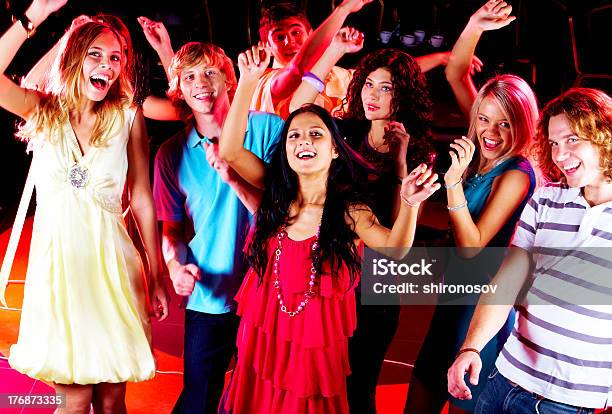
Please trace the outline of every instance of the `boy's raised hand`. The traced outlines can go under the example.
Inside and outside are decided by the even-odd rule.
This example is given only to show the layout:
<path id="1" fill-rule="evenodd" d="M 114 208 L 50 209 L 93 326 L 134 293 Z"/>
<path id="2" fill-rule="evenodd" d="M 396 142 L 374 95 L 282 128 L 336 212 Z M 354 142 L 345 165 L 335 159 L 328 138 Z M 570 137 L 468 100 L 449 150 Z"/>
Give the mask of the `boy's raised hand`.
<path id="1" fill-rule="evenodd" d="M 342 27 L 334 37 L 330 46 L 330 47 L 339 49 L 343 51 L 343 53 L 355 53 L 359 51 L 363 48 L 364 42 L 364 37 L 363 33 L 353 28 L 349 27 Z"/>
<path id="2" fill-rule="evenodd" d="M 224 161 L 219 158 L 218 153 L 218 142 L 209 143 L 205 141 L 204 145 L 206 156 L 207 161 L 212 168 L 218 173 L 220 177 L 224 182 L 229 183 L 230 181 L 230 168 L 228 164 Z"/>

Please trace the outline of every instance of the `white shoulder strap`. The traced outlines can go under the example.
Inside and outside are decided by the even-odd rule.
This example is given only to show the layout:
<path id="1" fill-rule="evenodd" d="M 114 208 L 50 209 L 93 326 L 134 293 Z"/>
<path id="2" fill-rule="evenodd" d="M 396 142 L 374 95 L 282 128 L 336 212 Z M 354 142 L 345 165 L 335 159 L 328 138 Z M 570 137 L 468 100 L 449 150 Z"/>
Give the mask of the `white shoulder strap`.
<path id="1" fill-rule="evenodd" d="M 5 307 L 7 307 L 5 297 L 5 293 L 14 259 L 24 224 L 34 187 L 32 172 L 34 165 L 34 157 L 33 157 L 19 205 L 14 223 L 11 232 L 8 245 L 2 264 L 0 271 L 0 303 Z"/>

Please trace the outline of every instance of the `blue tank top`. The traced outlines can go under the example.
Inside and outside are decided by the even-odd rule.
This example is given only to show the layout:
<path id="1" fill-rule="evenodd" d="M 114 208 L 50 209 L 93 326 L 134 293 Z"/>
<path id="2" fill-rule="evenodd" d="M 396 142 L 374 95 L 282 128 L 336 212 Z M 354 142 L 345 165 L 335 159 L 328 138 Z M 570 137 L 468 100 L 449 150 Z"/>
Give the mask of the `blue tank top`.
<path id="1" fill-rule="evenodd" d="M 496 166 L 485 174 L 481 175 L 477 174 L 467 179 L 464 185 L 464 192 L 468 205 L 468 209 L 475 223 L 478 220 L 489 196 L 494 180 L 499 176 L 510 170 L 518 170 L 523 172 L 529 176 L 529 190 L 519 206 L 513 213 L 511 217 L 491 240 L 487 246 L 493 246 L 504 247 L 509 245 L 517 223 L 520 216 L 525 205 L 532 195 L 536 185 L 536 179 L 535 174 L 528 160 L 521 156 L 516 156 L 508 159 Z"/>

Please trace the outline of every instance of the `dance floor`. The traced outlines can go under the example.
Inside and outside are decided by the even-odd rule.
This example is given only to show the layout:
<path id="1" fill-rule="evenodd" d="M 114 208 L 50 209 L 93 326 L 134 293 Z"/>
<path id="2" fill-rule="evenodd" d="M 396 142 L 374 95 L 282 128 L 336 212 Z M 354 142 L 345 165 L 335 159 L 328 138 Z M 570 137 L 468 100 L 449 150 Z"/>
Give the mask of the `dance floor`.
<path id="1" fill-rule="evenodd" d="M 182 381 L 183 311 L 179 308 L 180 298 L 175 295 L 172 299 L 170 317 L 162 323 L 153 323 L 154 347 L 158 365 L 158 373 L 154 379 L 141 383 L 129 383 L 127 389 L 127 400 L 128 412 L 136 414 L 170 413 L 174 402 L 180 392 Z M 411 373 L 411 365 L 415 358 L 428 325 L 431 312 L 429 308 L 405 307 L 402 312 L 400 326 L 395 340 L 389 350 L 379 381 L 377 393 L 378 413 L 393 414 L 401 413 L 406 396 L 407 386 Z M 10 346 L 17 340 L 20 315 L 19 310 L 0 310 L 0 393 L 18 393 L 24 395 L 54 392 L 49 385 L 41 381 L 36 381 L 11 369 L 6 359 Z M 24 278 L 27 262 L 27 253 L 31 235 L 32 219 L 27 219 L 11 274 L 11 280 L 17 281 L 8 285 L 6 297 L 9 307 L 17 309 L 21 307 L 23 292 L 23 283 L 18 282 Z M 41 414 L 52 413 L 53 410 L 35 409 L 3 409 L 0 412 L 8 414 L 31 413 Z M 8 242 L 9 231 L 0 234 L 0 251 L 3 257 Z"/>
<path id="2" fill-rule="evenodd" d="M 127 406 L 129 414 L 169 414 L 181 390 L 182 378 L 183 312 L 179 305 L 181 301 L 177 295 L 172 297 L 170 318 L 160 323 L 153 322 L 153 340 L 158 372 L 154 379 L 140 383 L 129 383 L 127 387 Z M 402 310 L 398 332 L 388 352 L 379 380 L 377 391 L 377 412 L 383 414 L 402 414 L 413 364 L 429 324 L 432 310 L 430 307 L 404 306 Z M 53 389 L 43 381 L 34 380 L 11 369 L 6 359 L 11 344 L 17 341 L 20 313 L 17 309 L 21 306 L 23 294 L 23 279 L 26 271 L 28 247 L 30 243 L 32 220 L 28 219 L 24 225 L 24 229 L 11 274 L 11 280 L 18 282 L 9 284 L 6 297 L 10 310 L 0 309 L 0 394 L 13 393 L 22 395 L 43 394 L 53 394 Z M 0 408 L 1 414 L 53 414 L 53 409 L 16 409 Z M 0 234 L 0 258 L 4 255 L 8 243 L 9 231 Z M 448 414 L 446 407 L 442 414 Z M 612 410 L 604 412 L 610 414 Z"/>
<path id="3" fill-rule="evenodd" d="M 153 322 L 153 343 L 159 371 L 153 380 L 140 383 L 129 383 L 127 387 L 127 405 L 129 414 L 169 414 L 180 392 L 182 383 L 183 311 L 178 305 L 182 302 L 178 296 L 172 296 L 170 317 L 161 323 Z M 430 307 L 404 306 L 402 310 L 398 332 L 388 352 L 379 380 L 377 391 L 377 405 L 378 413 L 387 414 L 401 414 L 403 409 L 413 364 L 429 324 L 432 310 Z M 11 274 L 12 283 L 8 285 L 6 297 L 10 310 L 0 309 L 0 394 L 18 394 L 22 395 L 43 394 L 52 394 L 53 390 L 50 385 L 38 380 L 34 380 L 11 369 L 6 359 L 11 344 L 15 343 L 17 339 L 23 291 L 23 281 L 27 264 L 27 254 L 31 236 L 32 222 L 31 218 L 26 221 Z M 1 414 L 53 414 L 53 409 L 18 409 L 0 408 Z M 0 258 L 4 256 L 10 231 L 0 234 Z M 168 287 L 172 286 L 167 279 Z"/>
<path id="4" fill-rule="evenodd" d="M 182 382 L 183 312 L 179 305 L 182 301 L 175 295 L 172 299 L 170 317 L 162 323 L 153 322 L 153 339 L 158 372 L 154 379 L 140 383 L 129 383 L 127 387 L 127 405 L 129 414 L 169 414 L 180 392 Z M 402 310 L 398 332 L 388 352 L 379 380 L 377 391 L 377 411 L 382 414 L 401 414 L 403 409 L 413 364 L 428 326 L 432 311 L 431 307 L 405 306 Z M 31 235 L 32 219 L 26 221 L 10 279 L 17 282 L 9 284 L 6 297 L 10 310 L 0 309 L 0 394 L 13 393 L 22 395 L 41 394 L 52 394 L 53 390 L 48 384 L 25 376 L 10 368 L 6 359 L 10 347 L 17 339 L 20 313 L 17 309 L 21 306 L 23 294 L 23 283 L 18 282 L 24 277 L 27 263 L 27 253 Z M 1 414 L 53 414 L 53 409 L 16 409 L 0 408 Z M 0 257 L 4 255 L 8 243 L 9 231 L 0 234 Z M 448 413 L 446 408 L 442 414 Z M 605 412 L 611 414 L 612 409 Z"/>

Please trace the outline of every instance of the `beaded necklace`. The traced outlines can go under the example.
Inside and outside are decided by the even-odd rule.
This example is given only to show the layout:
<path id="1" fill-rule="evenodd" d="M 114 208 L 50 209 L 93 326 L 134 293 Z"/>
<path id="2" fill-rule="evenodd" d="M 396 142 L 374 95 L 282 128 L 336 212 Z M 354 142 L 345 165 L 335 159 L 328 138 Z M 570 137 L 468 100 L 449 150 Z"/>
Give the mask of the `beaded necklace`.
<path id="1" fill-rule="evenodd" d="M 277 249 L 276 247 L 273 266 L 274 282 L 274 287 L 277 293 L 277 297 L 280 307 L 280 311 L 287 314 L 291 317 L 294 317 L 303 311 L 308 303 L 316 294 L 315 290 L 317 271 L 314 262 L 311 264 L 310 275 L 310 279 L 308 283 L 308 289 L 304 295 L 304 299 L 301 301 L 296 310 L 291 311 L 287 309 L 284 299 L 280 279 L 280 259 L 282 251 L 282 242 L 285 237 L 287 237 L 286 226 L 283 226 L 277 236 Z M 318 242 L 319 238 L 320 226 L 318 228 L 311 248 L 313 257 L 316 257 L 316 251 L 319 246 Z"/>

